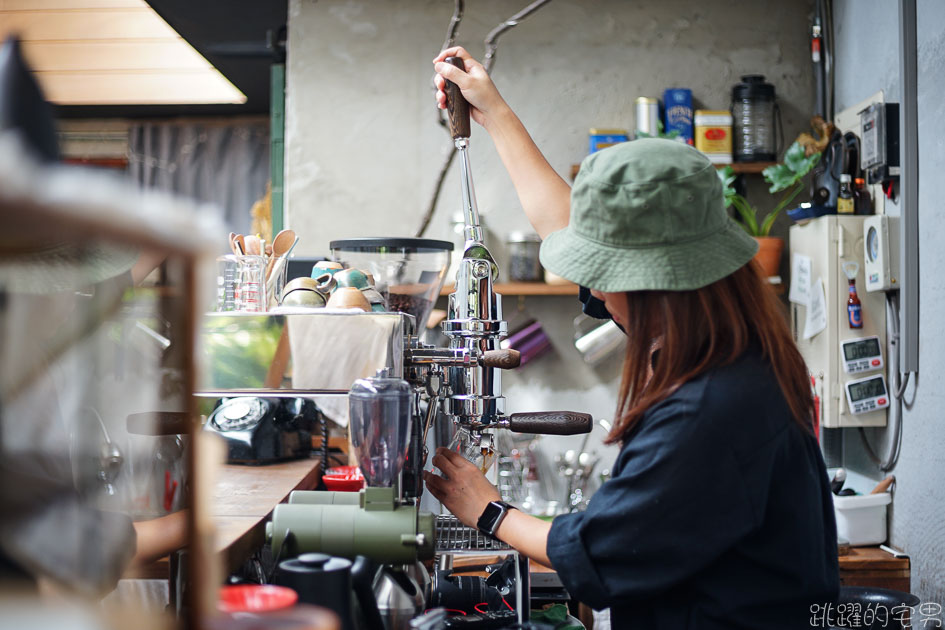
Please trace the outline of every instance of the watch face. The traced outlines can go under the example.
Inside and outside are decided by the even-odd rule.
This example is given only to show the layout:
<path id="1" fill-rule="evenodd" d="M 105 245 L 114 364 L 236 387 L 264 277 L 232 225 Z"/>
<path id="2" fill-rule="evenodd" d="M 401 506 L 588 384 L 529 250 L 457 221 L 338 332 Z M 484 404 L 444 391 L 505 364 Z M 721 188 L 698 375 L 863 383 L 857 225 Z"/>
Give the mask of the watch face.
<path id="1" fill-rule="evenodd" d="M 507 512 L 508 506 L 501 502 L 490 502 L 484 510 L 477 523 L 477 528 L 486 534 L 493 535 L 498 526 L 502 516 Z"/>

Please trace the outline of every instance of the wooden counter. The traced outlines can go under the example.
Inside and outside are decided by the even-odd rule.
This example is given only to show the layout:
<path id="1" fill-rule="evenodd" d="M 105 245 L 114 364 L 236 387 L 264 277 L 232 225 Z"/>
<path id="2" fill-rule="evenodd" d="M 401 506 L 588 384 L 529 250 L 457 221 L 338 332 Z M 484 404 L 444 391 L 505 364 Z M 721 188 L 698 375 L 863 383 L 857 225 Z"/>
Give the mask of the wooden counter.
<path id="1" fill-rule="evenodd" d="M 311 458 L 261 466 L 225 465 L 219 470 L 210 510 L 217 531 L 215 548 L 222 557 L 225 572 L 230 573 L 238 569 L 249 556 L 265 543 L 265 524 L 275 506 L 286 499 L 293 490 L 313 490 L 318 484 L 321 473 L 319 459 Z M 144 579 L 167 579 L 169 575 L 169 558 L 164 558 L 150 565 L 131 569 L 122 577 Z"/>
<path id="2" fill-rule="evenodd" d="M 898 558 L 878 547 L 852 547 L 847 555 L 839 556 L 840 584 L 848 586 L 870 586 L 893 589 L 904 592 L 910 592 L 910 575 L 911 567 L 909 557 Z"/>
<path id="3" fill-rule="evenodd" d="M 224 557 L 224 571 L 231 572 L 238 568 L 252 552 L 264 544 L 265 523 L 275 506 L 286 499 L 293 490 L 310 490 L 316 487 L 320 478 L 320 459 L 305 459 L 260 466 L 224 465 L 219 472 L 210 513 L 217 528 L 216 549 Z"/>

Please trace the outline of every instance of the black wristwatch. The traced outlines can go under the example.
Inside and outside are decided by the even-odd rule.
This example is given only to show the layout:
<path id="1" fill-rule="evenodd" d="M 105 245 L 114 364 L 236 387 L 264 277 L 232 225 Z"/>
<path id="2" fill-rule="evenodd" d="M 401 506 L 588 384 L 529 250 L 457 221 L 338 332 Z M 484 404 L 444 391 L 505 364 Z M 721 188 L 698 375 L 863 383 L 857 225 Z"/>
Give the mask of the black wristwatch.
<path id="1" fill-rule="evenodd" d="M 516 508 L 509 503 L 502 501 L 493 501 L 488 504 L 479 518 L 477 522 L 477 527 L 480 532 L 489 537 L 495 539 L 497 530 L 507 514 L 509 510 Z"/>

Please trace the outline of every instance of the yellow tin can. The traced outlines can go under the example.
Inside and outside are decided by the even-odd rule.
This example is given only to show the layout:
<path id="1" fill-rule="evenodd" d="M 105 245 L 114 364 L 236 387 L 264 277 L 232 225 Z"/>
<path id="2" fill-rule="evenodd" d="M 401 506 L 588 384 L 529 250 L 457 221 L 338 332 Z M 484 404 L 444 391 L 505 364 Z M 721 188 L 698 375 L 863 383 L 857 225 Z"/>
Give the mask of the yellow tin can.
<path id="1" fill-rule="evenodd" d="M 695 147 L 702 152 L 714 163 L 728 164 L 732 162 L 732 116 L 729 111 L 721 110 L 696 110 L 694 114 L 695 140 Z"/>

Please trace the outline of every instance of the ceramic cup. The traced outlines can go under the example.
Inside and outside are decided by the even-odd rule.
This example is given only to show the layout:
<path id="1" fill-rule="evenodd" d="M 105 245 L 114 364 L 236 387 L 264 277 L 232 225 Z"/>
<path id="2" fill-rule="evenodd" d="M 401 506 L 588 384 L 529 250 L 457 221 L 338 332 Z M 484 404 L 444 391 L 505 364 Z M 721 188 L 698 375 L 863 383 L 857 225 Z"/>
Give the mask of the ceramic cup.
<path id="1" fill-rule="evenodd" d="M 327 302 L 326 306 L 330 308 L 340 308 L 345 309 L 358 308 L 366 312 L 371 312 L 371 305 L 359 289 L 352 287 L 337 287 Z"/>

